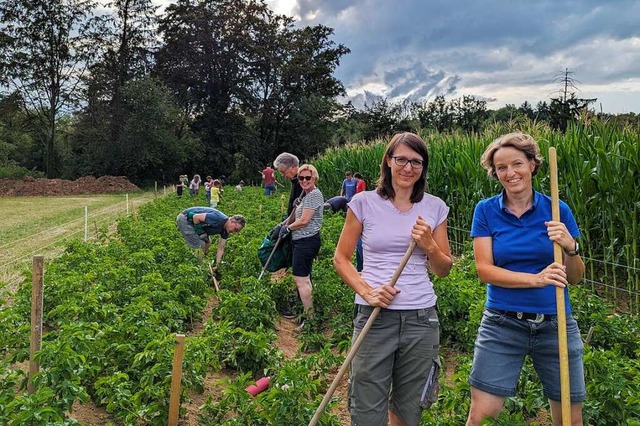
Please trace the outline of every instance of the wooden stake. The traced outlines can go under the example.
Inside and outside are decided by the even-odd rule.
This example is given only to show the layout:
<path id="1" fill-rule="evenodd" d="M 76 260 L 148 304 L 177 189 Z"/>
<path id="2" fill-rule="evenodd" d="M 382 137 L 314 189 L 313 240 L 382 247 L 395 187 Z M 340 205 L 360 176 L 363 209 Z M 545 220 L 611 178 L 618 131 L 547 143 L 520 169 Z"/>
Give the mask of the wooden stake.
<path id="1" fill-rule="evenodd" d="M 176 334 L 176 341 L 177 344 L 175 348 L 173 362 L 169 409 L 168 426 L 176 426 L 178 422 L 180 403 L 181 384 L 182 372 L 182 364 L 185 342 L 185 336 L 182 334 Z"/>
<path id="2" fill-rule="evenodd" d="M 43 294 L 43 273 L 44 255 L 33 256 L 32 268 L 33 282 L 32 289 L 31 312 L 30 356 L 29 367 L 29 371 L 28 392 L 32 394 L 35 390 L 32 383 L 32 379 L 39 370 L 39 364 L 35 359 L 35 353 L 41 349 L 42 333 Z"/>
<path id="3" fill-rule="evenodd" d="M 559 352 L 561 393 L 562 421 L 562 426 L 568 426 L 572 424 L 570 397 L 569 366 L 568 363 L 568 352 L 566 322 L 566 314 L 565 305 L 564 288 L 555 287 L 558 330 Z M 552 203 L 552 221 L 560 221 L 558 180 L 557 169 L 557 155 L 555 147 L 549 147 L 550 179 Z M 554 243 L 554 262 L 563 264 L 563 257 L 562 248 L 558 243 Z"/>

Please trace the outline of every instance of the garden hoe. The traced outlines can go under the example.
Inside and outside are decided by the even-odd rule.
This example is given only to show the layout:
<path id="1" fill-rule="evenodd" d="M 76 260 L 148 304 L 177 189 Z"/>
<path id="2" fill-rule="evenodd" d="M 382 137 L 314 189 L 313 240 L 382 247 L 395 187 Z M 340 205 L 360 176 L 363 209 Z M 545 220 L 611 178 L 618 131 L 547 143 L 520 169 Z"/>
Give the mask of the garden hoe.
<path id="1" fill-rule="evenodd" d="M 565 305 L 564 292 L 564 288 L 556 287 L 556 305 L 558 329 L 559 354 L 562 416 L 562 425 L 565 426 L 571 425 L 572 421 L 571 411 L 568 354 Z M 557 155 L 555 147 L 549 147 L 550 180 L 552 203 L 552 221 L 560 221 L 558 185 L 557 166 Z M 563 262 L 562 248 L 558 243 L 554 243 L 554 262 L 562 264 Z"/>
<path id="2" fill-rule="evenodd" d="M 217 292 L 220 292 L 219 281 L 221 277 L 218 271 L 217 272 L 217 267 L 214 271 L 213 264 L 213 260 L 209 265 L 209 269 L 212 277 L 212 281 Z"/>
<path id="3" fill-rule="evenodd" d="M 356 354 L 366 335 L 372 326 L 381 309 L 380 307 L 376 307 L 371 314 L 358 337 L 352 346 L 348 354 L 325 395 L 322 401 L 309 424 L 309 426 L 315 426 L 318 422 L 323 412 L 336 389 L 340 381 Z M 394 287 L 398 279 L 412 254 L 416 244 L 415 240 L 412 240 L 399 265 L 393 275 L 389 283 L 390 287 Z"/>

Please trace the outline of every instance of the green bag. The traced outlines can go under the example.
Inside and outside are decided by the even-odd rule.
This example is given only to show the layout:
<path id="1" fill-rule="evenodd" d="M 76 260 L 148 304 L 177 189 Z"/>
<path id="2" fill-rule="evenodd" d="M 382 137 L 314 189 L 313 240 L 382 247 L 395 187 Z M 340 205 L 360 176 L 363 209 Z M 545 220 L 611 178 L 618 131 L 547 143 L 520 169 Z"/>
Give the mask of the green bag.
<path id="1" fill-rule="evenodd" d="M 272 238 L 273 231 L 263 239 L 261 246 L 258 249 L 258 257 L 263 267 L 264 267 L 272 252 L 275 248 L 273 255 L 266 268 L 267 272 L 274 272 L 287 267 L 291 266 L 291 237 L 289 236 L 280 241 L 276 248 L 277 238 L 277 232 L 276 234 L 276 238 Z"/>

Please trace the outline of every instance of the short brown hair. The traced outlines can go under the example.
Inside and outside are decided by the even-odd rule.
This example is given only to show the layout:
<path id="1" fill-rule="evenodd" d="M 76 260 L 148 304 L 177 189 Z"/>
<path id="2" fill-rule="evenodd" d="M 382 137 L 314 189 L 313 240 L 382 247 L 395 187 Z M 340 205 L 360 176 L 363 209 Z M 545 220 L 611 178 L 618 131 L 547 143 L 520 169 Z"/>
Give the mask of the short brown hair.
<path id="1" fill-rule="evenodd" d="M 240 228 L 244 228 L 246 224 L 246 219 L 241 215 L 234 215 L 229 218 L 229 219 L 238 224 L 242 227 Z"/>
<path id="2" fill-rule="evenodd" d="M 543 160 L 538 144 L 533 137 L 528 134 L 518 132 L 514 132 L 501 136 L 490 143 L 482 155 L 480 162 L 482 167 L 486 169 L 489 176 L 496 177 L 496 173 L 493 158 L 495 154 L 500 148 L 507 147 L 512 147 L 524 153 L 527 159 L 532 160 L 534 164 L 534 169 L 532 172 L 532 176 L 536 175 Z"/>

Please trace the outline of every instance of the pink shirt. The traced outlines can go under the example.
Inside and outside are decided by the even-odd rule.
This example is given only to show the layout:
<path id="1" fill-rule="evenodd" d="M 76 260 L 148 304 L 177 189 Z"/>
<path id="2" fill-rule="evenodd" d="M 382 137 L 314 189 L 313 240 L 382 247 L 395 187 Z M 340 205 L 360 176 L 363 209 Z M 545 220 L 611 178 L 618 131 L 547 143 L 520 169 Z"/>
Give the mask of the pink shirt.
<path id="1" fill-rule="evenodd" d="M 449 208 L 440 198 L 427 193 L 419 203 L 415 203 L 409 211 L 401 212 L 396 209 L 390 200 L 385 200 L 374 191 L 365 191 L 355 195 L 348 205 L 363 226 L 362 237 L 364 261 L 364 268 L 361 274 L 364 280 L 374 288 L 389 282 L 409 246 L 411 239 L 411 231 L 419 214 L 434 229 L 447 219 Z M 394 310 L 419 309 L 435 306 L 436 298 L 432 283 L 427 272 L 426 264 L 427 258 L 426 253 L 417 245 L 414 251 L 398 280 L 395 287 L 401 290 L 388 308 Z M 356 304 L 369 305 L 357 293 L 355 299 Z"/>

